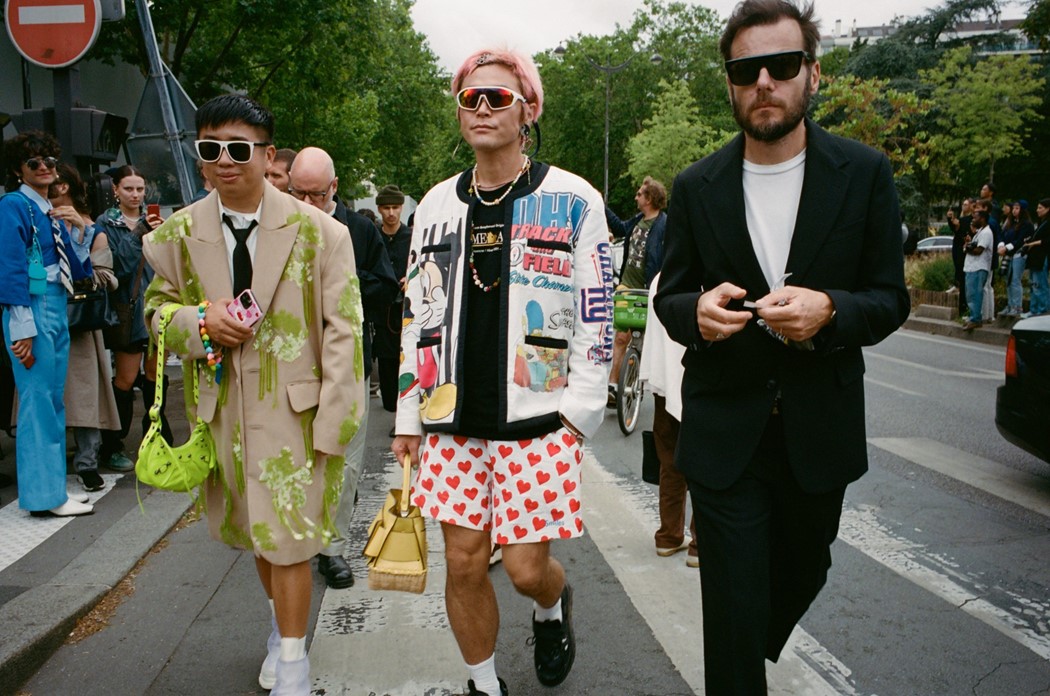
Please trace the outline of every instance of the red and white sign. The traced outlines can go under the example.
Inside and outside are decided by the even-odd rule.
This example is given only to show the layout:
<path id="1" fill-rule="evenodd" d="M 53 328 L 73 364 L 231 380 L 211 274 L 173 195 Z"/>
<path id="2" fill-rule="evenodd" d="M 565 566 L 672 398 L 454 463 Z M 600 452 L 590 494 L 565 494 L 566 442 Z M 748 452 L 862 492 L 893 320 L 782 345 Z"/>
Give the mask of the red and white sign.
<path id="1" fill-rule="evenodd" d="M 71 65 L 83 57 L 97 39 L 101 23 L 101 13 L 100 0 L 8 0 L 5 13 L 5 25 L 12 42 L 21 55 L 34 64 L 47 68 L 61 68 Z"/>

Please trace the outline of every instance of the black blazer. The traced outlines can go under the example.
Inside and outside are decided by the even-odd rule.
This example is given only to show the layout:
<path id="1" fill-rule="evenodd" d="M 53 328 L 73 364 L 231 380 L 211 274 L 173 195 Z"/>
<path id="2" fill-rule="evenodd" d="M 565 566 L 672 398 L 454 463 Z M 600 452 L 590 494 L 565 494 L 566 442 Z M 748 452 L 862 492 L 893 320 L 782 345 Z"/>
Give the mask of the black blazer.
<path id="1" fill-rule="evenodd" d="M 834 136 L 806 120 L 807 148 L 803 188 L 786 270 L 791 274 L 786 283 L 825 291 L 835 304 L 836 318 L 814 338 L 815 351 L 801 351 L 780 344 L 753 321 L 727 340 L 709 343 L 701 339 L 695 310 L 700 293 L 726 281 L 747 289 L 749 300 L 757 300 L 769 292 L 747 229 L 742 181 L 743 136 L 683 171 L 674 181 L 665 244 L 665 261 L 654 309 L 673 339 L 687 346 L 682 392 L 683 414 L 676 463 L 685 476 L 713 489 L 725 489 L 740 477 L 755 451 L 778 393 L 790 465 L 803 490 L 816 493 L 844 486 L 867 471 L 862 346 L 875 344 L 897 329 L 909 315 L 910 303 L 904 280 L 899 208 L 890 165 L 885 155 L 857 142 Z"/>

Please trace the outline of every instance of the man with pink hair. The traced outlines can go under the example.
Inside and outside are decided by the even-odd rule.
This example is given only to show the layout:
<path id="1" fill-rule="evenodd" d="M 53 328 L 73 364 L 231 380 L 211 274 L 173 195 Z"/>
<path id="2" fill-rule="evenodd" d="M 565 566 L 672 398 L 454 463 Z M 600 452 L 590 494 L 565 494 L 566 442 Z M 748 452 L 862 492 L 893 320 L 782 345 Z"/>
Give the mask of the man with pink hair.
<path id="1" fill-rule="evenodd" d="M 469 671 L 468 692 L 471 696 L 506 696 L 508 686 L 497 676 L 494 653 L 499 623 L 498 604 L 488 573 L 491 543 L 501 545 L 503 565 L 517 591 L 533 600 L 534 665 L 539 682 L 555 687 L 567 678 L 575 658 L 571 590 L 562 565 L 550 554 L 550 541 L 582 535 L 580 486 L 583 437 L 593 435 L 603 419 L 612 337 L 610 320 L 612 270 L 602 197 L 580 177 L 529 158 L 530 134 L 542 110 L 543 94 L 537 69 L 529 57 L 505 50 L 481 50 L 468 57 L 452 79 L 461 134 L 476 156 L 476 165 L 430 189 L 417 208 L 409 256 L 401 348 L 400 391 L 392 450 L 402 463 L 408 456 L 420 466 L 411 501 L 442 524 L 447 559 L 446 608 L 452 629 Z"/>

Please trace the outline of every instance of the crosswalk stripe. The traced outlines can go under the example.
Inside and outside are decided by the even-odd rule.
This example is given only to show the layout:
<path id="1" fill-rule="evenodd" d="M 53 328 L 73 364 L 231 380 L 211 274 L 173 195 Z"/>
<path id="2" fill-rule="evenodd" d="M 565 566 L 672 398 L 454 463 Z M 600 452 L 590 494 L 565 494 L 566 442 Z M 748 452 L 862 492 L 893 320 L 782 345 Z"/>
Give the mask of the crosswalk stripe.
<path id="1" fill-rule="evenodd" d="M 37 518 L 20 509 L 17 498 L 0 509 L 0 529 L 4 529 L 4 534 L 0 535 L 0 571 L 10 566 L 60 530 L 75 517 L 55 517 Z M 112 490 L 114 483 L 125 474 L 101 474 L 106 486 L 100 491 L 88 493 L 90 503 L 94 504 Z M 80 482 L 76 476 L 67 476 L 67 490 L 81 490 Z"/>
<path id="2" fill-rule="evenodd" d="M 1050 612 L 1050 605 L 1047 601 L 1021 597 L 1000 587 L 990 587 L 979 578 L 962 571 L 952 559 L 939 554 L 928 553 L 925 546 L 895 534 L 879 522 L 875 508 L 871 506 L 856 507 L 846 504 L 840 524 L 839 538 L 877 562 L 1024 646 L 1045 660 L 1050 658 L 1050 637 L 1044 619 Z"/>
<path id="3" fill-rule="evenodd" d="M 372 590 L 368 588 L 368 571 L 364 559 L 356 551 L 365 547 L 368 523 L 384 503 L 387 490 L 401 486 L 401 470 L 392 453 L 383 453 L 381 471 L 364 473 L 359 483 L 359 499 L 348 539 L 349 561 L 356 582 L 350 589 L 325 590 L 309 652 L 314 693 L 355 695 L 366 694 L 424 694 L 428 696 L 444 696 L 462 692 L 465 669 L 446 617 L 444 602 L 445 569 L 443 541 L 439 525 L 427 519 L 428 573 L 425 592 L 421 594 Z M 362 666 L 361 674 L 350 673 L 350 664 Z"/>
<path id="4" fill-rule="evenodd" d="M 995 462 L 929 438 L 869 438 L 868 443 L 916 464 L 967 484 L 1044 516 L 1050 517 L 1050 486 L 1044 478 Z"/>
<path id="5" fill-rule="evenodd" d="M 681 557 L 661 558 L 656 555 L 652 533 L 659 526 L 657 497 L 646 484 L 627 481 L 604 468 L 588 450 L 584 460 L 583 498 L 587 532 L 592 538 L 640 614 L 644 617 L 659 642 L 684 679 L 696 693 L 703 693 L 704 687 L 702 624 L 698 571 L 686 567 Z M 855 693 L 849 679 L 849 670 L 801 628 L 796 628 L 779 662 L 767 665 L 769 694 L 829 696 Z"/>

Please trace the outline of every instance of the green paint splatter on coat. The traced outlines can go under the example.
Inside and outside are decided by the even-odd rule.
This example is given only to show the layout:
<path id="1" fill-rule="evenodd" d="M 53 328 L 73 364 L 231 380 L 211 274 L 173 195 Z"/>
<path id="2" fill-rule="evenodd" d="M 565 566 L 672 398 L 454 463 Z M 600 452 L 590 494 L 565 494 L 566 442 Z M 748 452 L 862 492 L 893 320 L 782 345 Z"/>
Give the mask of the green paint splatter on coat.
<path id="1" fill-rule="evenodd" d="M 180 212 L 174 214 L 170 217 L 161 225 L 153 231 L 152 236 L 153 243 L 171 243 L 180 241 L 182 238 L 190 236 L 190 229 L 193 223 L 191 215 L 187 213 Z"/>
<path id="2" fill-rule="evenodd" d="M 307 501 L 306 489 L 313 481 L 311 468 L 297 465 L 290 448 L 283 447 L 279 456 L 263 459 L 260 463 L 262 473 L 259 480 L 269 488 L 272 494 L 273 508 L 281 523 L 292 535 L 297 540 L 316 537 L 316 524 L 301 512 Z"/>
<path id="3" fill-rule="evenodd" d="M 312 321 L 313 291 L 314 280 L 313 275 L 313 264 L 319 251 L 325 247 L 320 229 L 305 212 L 295 212 L 287 218 L 286 225 L 299 224 L 297 238 L 284 269 L 283 279 L 292 281 L 302 290 L 303 314 L 308 325 Z"/>
<path id="4" fill-rule="evenodd" d="M 345 456 L 331 455 L 326 458 L 324 477 L 323 512 L 323 519 L 322 540 L 326 545 L 337 533 L 335 526 L 335 517 L 341 495 L 344 478 Z"/>
<path id="5" fill-rule="evenodd" d="M 224 467 L 220 464 L 216 469 L 216 474 L 219 478 L 224 500 L 224 517 L 219 529 L 221 539 L 227 544 L 236 548 L 252 548 L 254 543 L 248 531 L 236 525 L 233 521 L 233 494 L 226 480 Z"/>
<path id="6" fill-rule="evenodd" d="M 316 416 L 317 408 L 313 407 L 304 412 L 300 416 L 301 428 L 303 433 L 304 449 L 306 453 L 308 467 L 313 467 L 314 463 L 315 452 L 313 436 L 313 426 Z"/>
<path id="7" fill-rule="evenodd" d="M 278 549 L 277 545 L 273 540 L 273 535 L 269 525 L 263 522 L 259 522 L 252 525 L 252 540 L 256 549 L 263 551 L 269 551 L 276 552 Z"/>
<path id="8" fill-rule="evenodd" d="M 282 310 L 266 316 L 260 324 L 254 340 L 253 347 L 260 355 L 260 370 L 259 401 L 263 400 L 266 394 L 276 390 L 278 361 L 292 362 L 299 358 L 307 341 L 307 332 L 299 318 L 287 311 Z"/>
<path id="9" fill-rule="evenodd" d="M 359 279 L 355 274 L 350 274 L 337 303 L 337 312 L 343 317 L 348 319 L 351 326 L 351 330 L 354 341 L 354 371 L 356 382 L 362 382 L 364 377 L 363 354 L 363 334 L 362 330 L 363 322 L 363 313 Z"/>
<path id="10" fill-rule="evenodd" d="M 244 464 L 243 442 L 241 435 L 241 421 L 236 421 L 232 438 L 232 453 L 237 489 L 240 494 L 244 495 L 246 488 L 246 484 Z"/>
<path id="11" fill-rule="evenodd" d="M 169 350 L 180 356 L 186 356 L 189 352 L 189 348 L 188 344 L 191 334 L 189 330 L 183 329 L 173 325 L 169 325 L 167 329 L 167 333 L 165 337 L 166 350 Z"/>
<path id="12" fill-rule="evenodd" d="M 338 441 L 340 445 L 347 445 L 359 430 L 361 419 L 358 414 L 359 404 L 355 402 L 349 415 L 340 425 Z"/>

